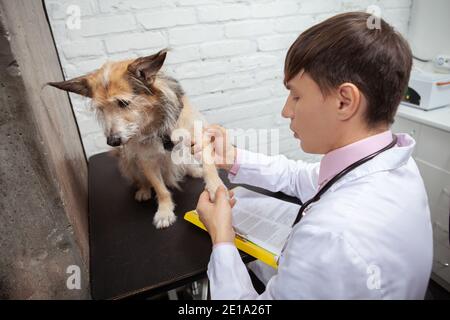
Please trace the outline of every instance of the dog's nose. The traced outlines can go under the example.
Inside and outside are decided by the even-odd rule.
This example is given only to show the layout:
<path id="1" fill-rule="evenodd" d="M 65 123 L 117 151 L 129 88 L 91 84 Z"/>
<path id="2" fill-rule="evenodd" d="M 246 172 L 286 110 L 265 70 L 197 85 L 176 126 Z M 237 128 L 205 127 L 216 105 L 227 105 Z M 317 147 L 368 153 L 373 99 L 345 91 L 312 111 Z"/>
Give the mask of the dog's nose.
<path id="1" fill-rule="evenodd" d="M 114 147 L 117 146 L 121 145 L 121 140 L 120 136 L 116 135 L 111 135 L 107 137 L 107 144 Z"/>

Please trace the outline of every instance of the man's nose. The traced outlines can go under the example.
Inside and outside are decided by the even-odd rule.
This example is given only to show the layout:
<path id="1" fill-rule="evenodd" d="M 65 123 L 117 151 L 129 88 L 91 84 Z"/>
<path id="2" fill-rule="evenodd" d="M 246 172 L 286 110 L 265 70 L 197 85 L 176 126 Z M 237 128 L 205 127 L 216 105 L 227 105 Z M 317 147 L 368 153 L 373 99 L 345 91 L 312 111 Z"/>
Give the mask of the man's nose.
<path id="1" fill-rule="evenodd" d="M 121 145 L 121 139 L 119 135 L 113 134 L 107 137 L 107 144 L 114 147 L 117 146 Z"/>
<path id="2" fill-rule="evenodd" d="M 292 110 L 291 109 L 288 102 L 286 102 L 282 110 L 282 114 L 281 112 L 282 117 L 287 118 L 293 118 Z"/>

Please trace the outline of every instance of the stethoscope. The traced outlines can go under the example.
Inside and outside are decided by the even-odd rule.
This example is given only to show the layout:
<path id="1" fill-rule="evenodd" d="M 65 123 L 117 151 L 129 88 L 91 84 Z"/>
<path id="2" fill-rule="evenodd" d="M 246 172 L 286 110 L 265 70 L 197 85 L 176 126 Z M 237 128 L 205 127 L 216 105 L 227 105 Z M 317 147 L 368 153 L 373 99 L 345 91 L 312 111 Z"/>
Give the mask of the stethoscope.
<path id="1" fill-rule="evenodd" d="M 340 179 L 354 169 L 372 159 L 381 153 L 393 147 L 397 144 L 397 136 L 393 135 L 393 140 L 390 144 L 383 148 L 357 161 L 344 169 L 335 176 L 330 180 L 319 190 L 315 196 L 302 204 L 300 208 L 296 218 L 291 226 L 293 227 L 299 222 L 304 215 L 304 212 L 309 205 L 313 203 L 318 201 L 323 194 L 334 184 Z"/>

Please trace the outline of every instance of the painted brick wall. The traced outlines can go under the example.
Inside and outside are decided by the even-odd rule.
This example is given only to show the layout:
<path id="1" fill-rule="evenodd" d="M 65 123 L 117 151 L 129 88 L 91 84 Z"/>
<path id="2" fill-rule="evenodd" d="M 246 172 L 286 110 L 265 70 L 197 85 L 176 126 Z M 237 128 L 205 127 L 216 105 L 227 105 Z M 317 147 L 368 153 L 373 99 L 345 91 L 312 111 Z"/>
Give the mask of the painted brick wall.
<path id="1" fill-rule="evenodd" d="M 107 60 L 117 60 L 151 54 L 164 47 L 172 48 L 167 58 L 166 71 L 180 80 L 194 105 L 204 113 L 210 122 L 218 123 L 228 128 L 274 129 L 277 133 L 259 141 L 260 151 L 272 152 L 276 149 L 290 157 L 310 160 L 319 159 L 302 153 L 288 128 L 288 122 L 279 115 L 288 91 L 282 86 L 282 73 L 285 54 L 289 46 L 299 34 L 307 28 L 339 12 L 359 10 L 365 11 L 369 5 L 377 5 L 381 10 L 381 15 L 401 32 L 407 35 L 411 0 L 362 1 L 352 0 L 266 0 L 256 1 L 227 0 L 223 1 L 205 0 L 70 0 L 45 0 L 46 5 L 66 78 L 78 76 L 97 68 Z M 87 156 L 107 150 L 106 140 L 89 107 L 88 101 L 71 94 L 72 100 Z M 79 29 L 67 28 L 67 22 L 72 23 L 77 9 L 72 6 L 77 5 L 81 16 Z M 264 148 L 265 143 L 271 145 L 270 149 Z M 250 149 L 255 149 L 258 145 L 249 145 Z"/>

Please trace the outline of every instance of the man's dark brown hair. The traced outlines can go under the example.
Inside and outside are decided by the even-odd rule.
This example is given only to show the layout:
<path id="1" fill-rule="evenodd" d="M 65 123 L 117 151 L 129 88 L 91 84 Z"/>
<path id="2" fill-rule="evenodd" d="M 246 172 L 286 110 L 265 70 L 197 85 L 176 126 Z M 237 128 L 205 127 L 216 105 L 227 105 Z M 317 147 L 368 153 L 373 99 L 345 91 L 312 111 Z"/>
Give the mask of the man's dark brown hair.
<path id="1" fill-rule="evenodd" d="M 374 17 L 367 13 L 359 12 L 353 12 L 336 15 L 310 28 L 301 34 L 292 45 L 288 51 L 285 62 L 285 84 L 304 69 L 319 86 L 324 94 L 346 82 L 355 84 L 366 98 L 368 103 L 366 117 L 369 127 L 382 123 L 392 124 L 397 108 L 407 87 L 412 63 L 412 54 L 409 46 L 405 39 L 388 24 L 380 18 L 380 28 L 369 28 Z"/>

